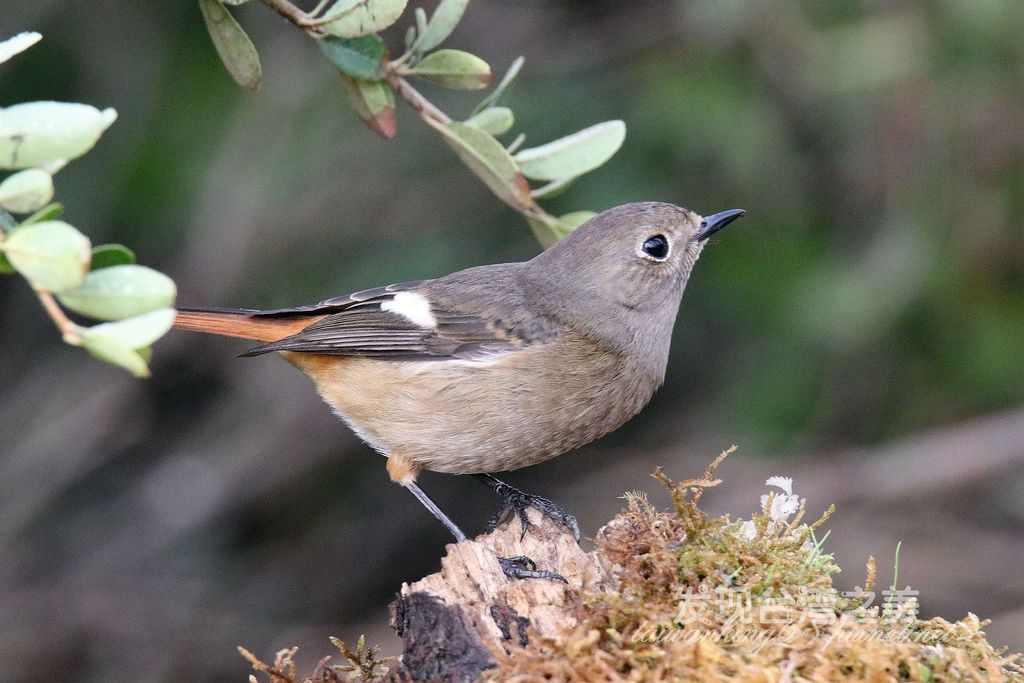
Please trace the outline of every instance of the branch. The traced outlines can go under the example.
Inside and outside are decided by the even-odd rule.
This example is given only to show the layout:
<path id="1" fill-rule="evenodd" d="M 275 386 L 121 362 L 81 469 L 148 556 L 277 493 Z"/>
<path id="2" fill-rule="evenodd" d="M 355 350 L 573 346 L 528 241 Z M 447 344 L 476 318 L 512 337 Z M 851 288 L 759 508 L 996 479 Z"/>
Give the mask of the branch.
<path id="1" fill-rule="evenodd" d="M 402 66 L 404 57 L 393 62 L 385 63 L 384 69 L 386 81 L 395 94 L 417 112 L 419 118 L 429 125 L 452 123 L 452 118 L 431 102 L 407 81 L 399 70 Z M 290 0 L 262 0 L 265 4 L 298 28 L 310 34 L 323 36 L 324 32 L 321 27 L 325 22 L 321 19 L 314 18 L 294 5 Z M 528 215 L 553 227 L 559 220 L 535 204 Z M 512 208 L 522 213 L 522 209 L 512 205 Z M 551 186 L 547 186 L 543 189 L 551 190 Z"/>
<path id="2" fill-rule="evenodd" d="M 426 121 L 430 119 L 439 123 L 446 124 L 452 122 L 451 118 L 428 100 L 405 79 L 388 65 L 386 72 L 387 81 L 397 95 L 413 108 Z"/>
<path id="3" fill-rule="evenodd" d="M 39 290 L 35 290 L 38 297 L 43 307 L 62 335 L 65 341 L 72 343 L 80 342 L 81 337 L 80 327 L 71 321 L 57 303 L 53 296 L 50 292 Z"/>
<path id="4" fill-rule="evenodd" d="M 321 35 L 325 33 L 318 23 L 302 10 L 287 0 L 263 0 L 264 4 L 272 9 L 295 26 L 309 33 Z"/>

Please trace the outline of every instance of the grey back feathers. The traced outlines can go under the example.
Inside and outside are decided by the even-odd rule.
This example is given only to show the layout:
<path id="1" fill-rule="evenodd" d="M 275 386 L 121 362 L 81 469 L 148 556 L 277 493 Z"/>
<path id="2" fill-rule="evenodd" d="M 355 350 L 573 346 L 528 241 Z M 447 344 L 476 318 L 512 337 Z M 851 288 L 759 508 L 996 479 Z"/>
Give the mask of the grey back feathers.
<path id="1" fill-rule="evenodd" d="M 313 306 L 262 312 L 258 316 L 327 315 L 295 335 L 254 349 L 246 356 L 276 351 L 391 358 L 397 360 L 485 360 L 535 345 L 551 343 L 567 334 L 582 337 L 612 353 L 629 355 L 661 382 L 667 361 L 671 332 L 685 284 L 704 244 L 696 236 L 701 227 L 701 216 L 667 203 L 638 203 L 617 207 L 598 215 L 531 261 L 475 267 L 432 280 L 391 285 L 328 300 Z"/>

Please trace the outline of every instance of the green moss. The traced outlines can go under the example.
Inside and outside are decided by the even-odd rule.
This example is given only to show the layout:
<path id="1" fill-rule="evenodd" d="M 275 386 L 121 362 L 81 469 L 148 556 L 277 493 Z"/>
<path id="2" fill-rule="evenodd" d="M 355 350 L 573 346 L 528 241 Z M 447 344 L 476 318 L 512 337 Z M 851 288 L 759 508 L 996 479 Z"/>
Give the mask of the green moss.
<path id="1" fill-rule="evenodd" d="M 655 510 L 641 493 L 628 494 L 626 508 L 597 535 L 597 552 L 613 580 L 610 590 L 585 589 L 579 597 L 579 624 L 563 636 L 514 650 L 486 675 L 491 680 L 620 680 L 773 681 L 803 678 L 814 680 L 863 679 L 913 681 L 999 680 L 1024 681 L 1019 655 L 1006 656 L 988 643 L 982 629 L 987 625 L 972 614 L 957 622 L 917 619 L 913 598 L 882 613 L 878 604 L 861 609 L 862 597 L 838 593 L 831 579 L 840 569 L 823 549 L 828 536 L 815 533 L 833 512 L 832 506 L 812 524 L 805 523 L 803 501 L 785 491 L 762 498 L 762 510 L 749 520 L 711 519 L 698 508 L 702 491 L 719 483 L 712 475 L 728 452 L 715 461 L 700 479 L 674 482 L 659 471 L 654 475 L 670 490 L 674 509 L 668 512 Z M 870 558 L 864 591 L 876 591 L 874 561 Z"/>
<path id="2" fill-rule="evenodd" d="M 717 458 L 699 479 L 674 482 L 658 470 L 654 475 L 669 489 L 674 509 L 658 512 L 640 492 L 625 495 L 626 508 L 598 533 L 596 553 L 609 578 L 607 582 L 583 587 L 570 611 L 576 625 L 547 640 L 533 636 L 526 647 L 513 646 L 483 678 L 493 681 L 731 681 L 772 683 L 788 680 L 954 681 L 985 680 L 1024 683 L 1020 657 L 993 649 L 982 631 L 988 623 L 971 614 L 956 622 L 917 619 L 914 599 L 862 606 L 862 596 L 840 594 L 831 583 L 839 568 L 824 547 L 829 534 L 817 535 L 835 508 L 831 507 L 812 523 L 804 522 L 804 501 L 792 493 L 790 480 L 769 480 L 779 491 L 762 496 L 761 511 L 748 520 L 708 517 L 699 507 L 702 491 L 719 483 L 713 473 L 730 451 Z M 258 672 L 275 683 L 339 683 L 350 679 L 370 681 L 386 675 L 383 660 L 361 640 L 355 651 L 336 641 L 348 664 L 334 667 L 322 660 L 311 678 L 298 678 L 292 659 L 295 650 L 281 650 L 272 667 L 243 651 Z M 874 559 L 869 557 L 863 591 L 877 591 Z"/>

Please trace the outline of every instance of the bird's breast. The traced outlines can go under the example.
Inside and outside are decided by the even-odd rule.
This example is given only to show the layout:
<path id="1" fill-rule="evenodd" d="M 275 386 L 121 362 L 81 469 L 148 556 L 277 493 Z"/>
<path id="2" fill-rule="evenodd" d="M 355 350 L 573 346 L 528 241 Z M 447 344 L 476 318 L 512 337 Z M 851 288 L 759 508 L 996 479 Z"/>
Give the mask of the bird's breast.
<path id="1" fill-rule="evenodd" d="M 375 358 L 287 354 L 288 360 L 312 377 L 321 395 L 364 441 L 385 454 L 399 454 L 420 468 L 449 473 L 498 472 L 533 465 L 594 440 L 622 425 L 648 402 L 661 380 L 620 356 L 579 339 L 564 338 L 550 344 L 529 347 L 483 361 L 432 360 L 428 361 L 400 361 Z"/>

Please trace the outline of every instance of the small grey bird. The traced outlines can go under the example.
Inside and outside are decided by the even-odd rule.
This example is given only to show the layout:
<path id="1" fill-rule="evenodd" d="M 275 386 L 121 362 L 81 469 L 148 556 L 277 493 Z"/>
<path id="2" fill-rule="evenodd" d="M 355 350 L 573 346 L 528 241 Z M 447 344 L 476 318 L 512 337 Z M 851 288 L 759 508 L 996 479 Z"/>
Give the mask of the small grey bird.
<path id="1" fill-rule="evenodd" d="M 176 327 L 255 340 L 262 344 L 243 356 L 277 352 L 312 378 L 321 396 L 361 439 L 386 456 L 390 478 L 407 489 L 461 541 L 468 538 L 415 483 L 421 470 L 475 475 L 500 494 L 505 504 L 490 526 L 514 510 L 526 531 L 529 525 L 523 508 L 531 506 L 563 522 L 579 539 L 577 521 L 557 504 L 515 489 L 490 475 L 543 462 L 613 431 L 642 409 L 664 380 L 673 326 L 688 277 L 709 236 L 745 213 L 737 208 L 705 217 L 666 203 L 633 203 L 606 210 L 530 261 L 476 267 L 434 279 L 389 285 L 326 300 L 314 305 L 278 310 L 185 309 L 178 312 Z M 562 579 L 555 573 L 537 569 L 528 557 L 498 558 L 508 576 Z"/>

